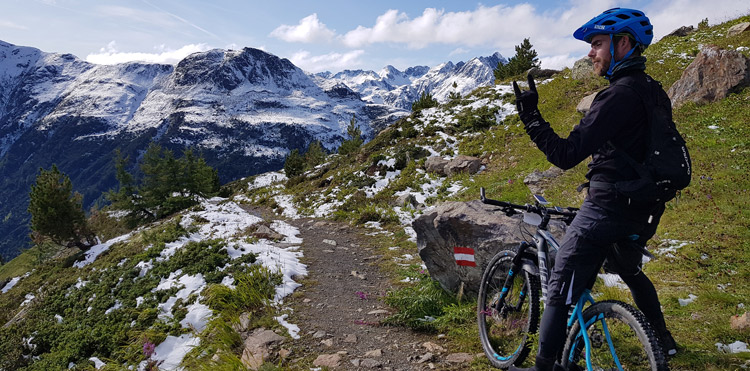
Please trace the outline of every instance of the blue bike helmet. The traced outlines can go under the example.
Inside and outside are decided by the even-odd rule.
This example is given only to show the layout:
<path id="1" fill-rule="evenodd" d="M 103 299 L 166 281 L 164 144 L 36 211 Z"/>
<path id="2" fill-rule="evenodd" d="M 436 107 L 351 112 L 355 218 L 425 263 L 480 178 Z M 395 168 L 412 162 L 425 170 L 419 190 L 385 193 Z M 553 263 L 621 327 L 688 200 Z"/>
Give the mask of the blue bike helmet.
<path id="1" fill-rule="evenodd" d="M 592 38 L 597 35 L 605 34 L 609 35 L 611 41 L 616 34 L 629 34 L 635 41 L 636 45 L 619 62 L 615 62 L 614 57 L 614 42 L 610 43 L 610 52 L 612 56 L 610 66 L 605 76 L 607 79 L 611 78 L 614 68 L 626 59 L 639 47 L 642 51 L 650 44 L 653 39 L 653 27 L 648 19 L 643 12 L 636 9 L 612 8 L 593 18 L 574 32 L 573 36 L 577 39 L 590 43 Z"/>
<path id="2" fill-rule="evenodd" d="M 653 38 L 653 27 L 648 19 L 643 12 L 635 9 L 615 8 L 608 10 L 597 16 L 576 30 L 573 35 L 577 39 L 590 43 L 591 38 L 596 35 L 603 34 L 611 34 L 628 33 L 633 36 L 636 42 L 644 47 L 649 46 Z"/>

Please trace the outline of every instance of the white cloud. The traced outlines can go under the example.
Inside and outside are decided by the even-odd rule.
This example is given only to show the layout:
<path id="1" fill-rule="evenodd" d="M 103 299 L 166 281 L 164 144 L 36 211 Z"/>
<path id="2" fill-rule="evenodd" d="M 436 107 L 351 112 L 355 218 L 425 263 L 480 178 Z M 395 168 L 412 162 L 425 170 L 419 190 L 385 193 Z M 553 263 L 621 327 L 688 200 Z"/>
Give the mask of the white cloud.
<path id="1" fill-rule="evenodd" d="M 299 24 L 294 26 L 286 25 L 282 25 L 271 32 L 269 36 L 274 37 L 289 42 L 300 42 L 305 43 L 326 42 L 331 41 L 335 35 L 335 32 L 327 28 L 326 25 L 319 21 L 316 13 L 315 13 L 300 20 Z"/>
<path id="2" fill-rule="evenodd" d="M 168 49 L 163 45 L 157 48 L 157 52 L 153 53 L 137 52 L 121 52 L 116 49 L 116 42 L 112 41 L 106 47 L 101 49 L 99 53 L 89 54 L 86 58 L 87 62 L 99 64 L 114 64 L 135 61 L 154 63 L 175 64 L 189 55 L 193 53 L 206 51 L 212 49 L 207 44 L 193 44 L 187 45 L 175 50 Z"/>
<path id="3" fill-rule="evenodd" d="M 0 28 L 6 28 L 20 30 L 27 30 L 28 28 L 29 27 L 9 21 L 0 20 Z"/>
<path id="4" fill-rule="evenodd" d="M 355 67 L 362 64 L 360 57 L 364 54 L 364 50 L 354 50 L 346 53 L 330 53 L 323 55 L 312 56 L 309 51 L 299 51 L 289 58 L 294 64 L 305 71 L 315 73 L 329 70 L 336 71 Z"/>
<path id="5" fill-rule="evenodd" d="M 459 55 L 466 54 L 470 51 L 466 49 L 460 47 L 456 49 L 455 49 L 449 53 L 449 56 Z"/>
<path id="6" fill-rule="evenodd" d="M 750 3 L 746 0 L 714 0 L 710 1 L 698 0 L 678 0 L 680 1 L 662 2 L 654 2 L 644 10 L 654 26 L 654 34 L 657 39 L 662 37 L 682 26 L 697 26 L 701 20 L 708 18 L 711 25 L 724 22 L 742 15 L 746 15 L 750 13 Z"/>
<path id="7" fill-rule="evenodd" d="M 563 55 L 556 55 L 552 56 L 540 57 L 539 60 L 541 63 L 541 68 L 546 69 L 553 69 L 560 70 L 566 67 L 572 67 L 575 62 L 584 56 L 575 57 L 568 54 Z"/>

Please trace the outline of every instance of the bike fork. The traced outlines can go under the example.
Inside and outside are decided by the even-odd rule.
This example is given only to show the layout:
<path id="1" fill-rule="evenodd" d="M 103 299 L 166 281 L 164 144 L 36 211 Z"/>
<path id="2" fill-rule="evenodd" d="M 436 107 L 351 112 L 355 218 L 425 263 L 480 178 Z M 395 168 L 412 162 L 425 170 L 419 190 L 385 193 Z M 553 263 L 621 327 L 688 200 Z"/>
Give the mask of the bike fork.
<path id="1" fill-rule="evenodd" d="M 508 273 L 505 281 L 503 285 L 500 298 L 496 304 L 497 306 L 496 310 L 500 311 L 504 305 L 505 299 L 513 283 L 514 276 L 522 271 L 521 266 L 522 256 L 529 245 L 528 243 L 524 241 L 519 244 L 516 254 L 512 261 L 511 267 Z M 526 293 L 522 287 L 519 296 L 519 300 L 515 308 L 516 311 L 521 309 Z"/>

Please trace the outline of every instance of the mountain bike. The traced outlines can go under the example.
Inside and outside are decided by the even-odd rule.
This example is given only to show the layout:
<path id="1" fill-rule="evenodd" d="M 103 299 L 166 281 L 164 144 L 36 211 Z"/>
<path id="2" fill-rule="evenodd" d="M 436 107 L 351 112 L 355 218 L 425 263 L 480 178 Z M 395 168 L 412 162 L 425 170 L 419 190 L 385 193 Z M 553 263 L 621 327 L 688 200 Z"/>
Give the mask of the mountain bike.
<path id="1" fill-rule="evenodd" d="M 569 226 L 578 211 L 574 208 L 547 207 L 548 203 L 541 195 L 535 195 L 535 204 L 520 205 L 486 198 L 483 187 L 479 193 L 483 203 L 500 207 L 500 211 L 511 217 L 522 212 L 523 216 L 522 233 L 531 237 L 531 241 L 521 241 L 517 247 L 503 249 L 494 256 L 483 272 L 478 298 L 477 317 L 481 342 L 485 353 L 494 367 L 507 368 L 512 364 L 521 365 L 531 350 L 532 336 L 538 329 L 542 302 L 547 300 L 547 282 L 559 245 L 547 228 L 552 218 L 559 219 Z M 560 361 L 566 370 L 668 370 L 667 362 L 657 336 L 645 316 L 636 308 L 626 303 L 612 300 L 596 302 L 587 289 L 572 310 L 568 323 L 567 338 Z M 524 224 L 535 227 L 533 234 Z"/>

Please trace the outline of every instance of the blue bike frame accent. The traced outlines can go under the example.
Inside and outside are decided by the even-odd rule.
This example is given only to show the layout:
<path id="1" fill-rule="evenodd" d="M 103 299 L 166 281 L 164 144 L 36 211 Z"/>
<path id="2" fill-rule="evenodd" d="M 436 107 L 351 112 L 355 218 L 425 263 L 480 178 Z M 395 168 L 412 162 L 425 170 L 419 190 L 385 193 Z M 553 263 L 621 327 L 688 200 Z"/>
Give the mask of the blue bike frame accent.
<path id="1" fill-rule="evenodd" d="M 589 322 L 585 322 L 583 316 L 583 308 L 587 303 L 593 305 L 595 302 L 587 288 L 581 296 L 576 304 L 570 317 L 567 323 L 569 329 L 577 321 L 581 324 L 579 332 L 576 336 L 577 342 L 580 337 L 584 339 L 586 354 L 586 362 L 587 370 L 594 370 L 591 361 L 591 344 L 589 336 L 586 330 L 594 321 L 601 321 L 604 334 L 614 361 L 619 370 L 624 370 L 616 353 L 609 330 L 603 315 L 601 314 L 595 318 L 591 318 Z M 573 354 L 569 354 L 568 358 L 571 363 L 573 360 Z M 576 347 L 571 347 L 572 352 Z"/>

